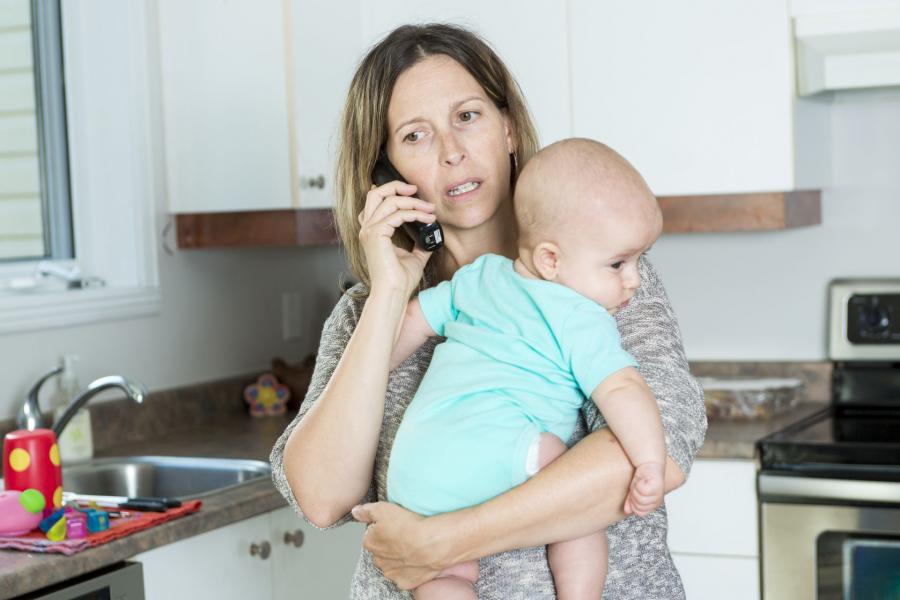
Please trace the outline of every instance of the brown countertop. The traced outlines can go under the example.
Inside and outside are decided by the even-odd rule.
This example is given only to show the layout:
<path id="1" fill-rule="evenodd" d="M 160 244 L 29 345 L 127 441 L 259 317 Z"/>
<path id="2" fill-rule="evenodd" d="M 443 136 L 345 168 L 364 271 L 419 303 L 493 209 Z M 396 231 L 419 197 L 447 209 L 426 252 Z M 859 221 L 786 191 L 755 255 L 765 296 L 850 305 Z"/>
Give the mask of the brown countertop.
<path id="1" fill-rule="evenodd" d="M 768 420 L 729 421 L 725 420 L 710 420 L 705 442 L 698 454 L 698 458 L 705 459 L 754 459 L 756 455 L 755 442 L 762 438 L 801 420 L 809 415 L 827 408 L 827 404 L 810 402 L 802 403 L 780 415 Z"/>
<path id="2" fill-rule="evenodd" d="M 116 563 L 148 550 L 205 532 L 285 506 L 285 501 L 275 489 L 270 479 L 266 478 L 237 488 L 201 498 L 204 503 L 200 511 L 71 556 L 55 554 L 34 554 L 9 550 L 0 550 L 0 598 L 10 598 L 52 585 Z M 144 455 L 186 456 L 267 460 L 274 442 L 292 418 L 291 414 L 286 416 L 257 419 L 235 415 L 208 426 L 158 435 L 153 439 L 110 445 L 97 452 L 97 457 Z M 805 403 L 769 421 L 710 421 L 705 443 L 697 458 L 724 459 L 754 459 L 757 440 L 826 407 L 820 403 Z"/>
<path id="3" fill-rule="evenodd" d="M 10 550 L 0 550 L 0 598 L 12 598 L 89 572 L 121 561 L 145 551 L 233 523 L 287 505 L 268 477 L 258 481 L 202 498 L 203 506 L 198 512 L 81 552 L 72 556 L 57 554 L 35 554 Z M 291 416 L 256 419 L 236 418 L 208 427 L 161 436 L 157 439 L 114 446 L 97 453 L 97 457 L 144 455 L 192 456 L 254 459 L 267 461 L 274 442 L 290 421 Z"/>

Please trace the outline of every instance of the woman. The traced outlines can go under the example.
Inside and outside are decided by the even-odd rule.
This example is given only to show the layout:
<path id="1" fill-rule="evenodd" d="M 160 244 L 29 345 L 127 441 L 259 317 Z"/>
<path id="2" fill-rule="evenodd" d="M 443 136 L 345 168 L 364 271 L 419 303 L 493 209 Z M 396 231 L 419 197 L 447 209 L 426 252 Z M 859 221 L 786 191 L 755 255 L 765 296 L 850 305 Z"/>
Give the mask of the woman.
<path id="1" fill-rule="evenodd" d="M 362 282 L 341 299 L 324 327 L 314 376 L 300 413 L 276 443 L 271 456 L 275 483 L 291 504 L 316 526 L 327 527 L 346 521 L 354 504 L 385 499 L 385 477 L 391 445 L 403 413 L 429 363 L 434 343 L 426 344 L 389 374 L 388 361 L 407 300 L 417 289 L 450 278 L 457 268 L 488 252 L 513 256 L 517 245 L 511 198 L 517 170 L 538 148 L 534 129 L 516 84 L 499 58 L 474 34 L 450 25 L 399 27 L 368 53 L 353 78 L 344 114 L 337 177 L 336 219 L 352 270 Z M 352 599 L 406 598 L 382 573 L 407 590 L 462 560 L 481 558 L 480 599 L 556 597 L 543 545 L 608 527 L 610 562 L 604 599 L 683 598 L 684 592 L 666 546 L 666 517 L 664 507 L 641 520 L 622 512 L 632 466 L 590 402 L 585 402 L 583 423 L 570 450 L 526 483 L 477 507 L 425 519 L 382 501 L 353 511 L 370 524 L 352 586 Z M 668 458 L 666 478 L 669 491 L 682 484 L 707 427 L 701 392 L 689 374 L 675 320 L 664 291 L 650 263 L 642 261 L 640 290 L 617 318 L 624 347 L 637 359 L 642 373 L 657 397 L 666 431 Z M 432 222 L 436 218 L 443 226 L 445 247 L 432 254 L 414 248 L 399 226 L 408 221 Z M 394 182 L 372 189 L 371 170 L 382 149 L 410 183 Z"/>

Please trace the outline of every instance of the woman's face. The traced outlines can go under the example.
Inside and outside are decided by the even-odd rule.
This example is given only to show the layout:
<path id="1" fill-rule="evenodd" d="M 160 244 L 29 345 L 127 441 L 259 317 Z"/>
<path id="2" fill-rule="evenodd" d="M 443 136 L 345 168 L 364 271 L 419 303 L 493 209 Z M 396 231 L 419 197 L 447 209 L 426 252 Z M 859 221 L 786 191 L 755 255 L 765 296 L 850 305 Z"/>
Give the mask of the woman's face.
<path id="1" fill-rule="evenodd" d="M 459 63 L 444 55 L 433 55 L 422 60 L 402 73 L 396 81 L 388 109 L 388 133 L 387 150 L 390 160 L 407 181 L 417 186 L 417 196 L 436 205 L 436 217 L 445 229 L 469 229 L 479 227 L 494 218 L 503 202 L 509 201 L 511 195 L 509 155 L 515 148 L 508 117 L 493 104 L 478 82 Z"/>

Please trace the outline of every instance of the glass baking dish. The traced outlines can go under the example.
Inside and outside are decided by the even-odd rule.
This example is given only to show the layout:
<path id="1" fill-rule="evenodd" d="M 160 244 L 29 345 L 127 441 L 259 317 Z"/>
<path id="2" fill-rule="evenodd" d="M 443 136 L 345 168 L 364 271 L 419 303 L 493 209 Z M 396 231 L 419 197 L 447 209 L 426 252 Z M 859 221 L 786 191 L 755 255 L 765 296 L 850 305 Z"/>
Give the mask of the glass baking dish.
<path id="1" fill-rule="evenodd" d="M 716 378 L 702 377 L 697 379 L 704 391 L 707 415 L 709 419 L 724 420 L 742 420 L 769 419 L 796 405 L 803 382 L 794 378 Z"/>

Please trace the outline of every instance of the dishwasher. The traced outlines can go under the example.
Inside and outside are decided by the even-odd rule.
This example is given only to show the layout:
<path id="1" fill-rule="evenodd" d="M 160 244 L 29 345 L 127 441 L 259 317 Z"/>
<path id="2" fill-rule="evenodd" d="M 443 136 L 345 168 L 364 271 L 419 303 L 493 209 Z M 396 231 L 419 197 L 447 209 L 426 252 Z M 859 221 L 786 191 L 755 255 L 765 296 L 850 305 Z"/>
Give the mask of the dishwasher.
<path id="1" fill-rule="evenodd" d="M 141 563 L 125 561 L 75 578 L 19 597 L 16 600 L 144 600 L 143 572 Z"/>

